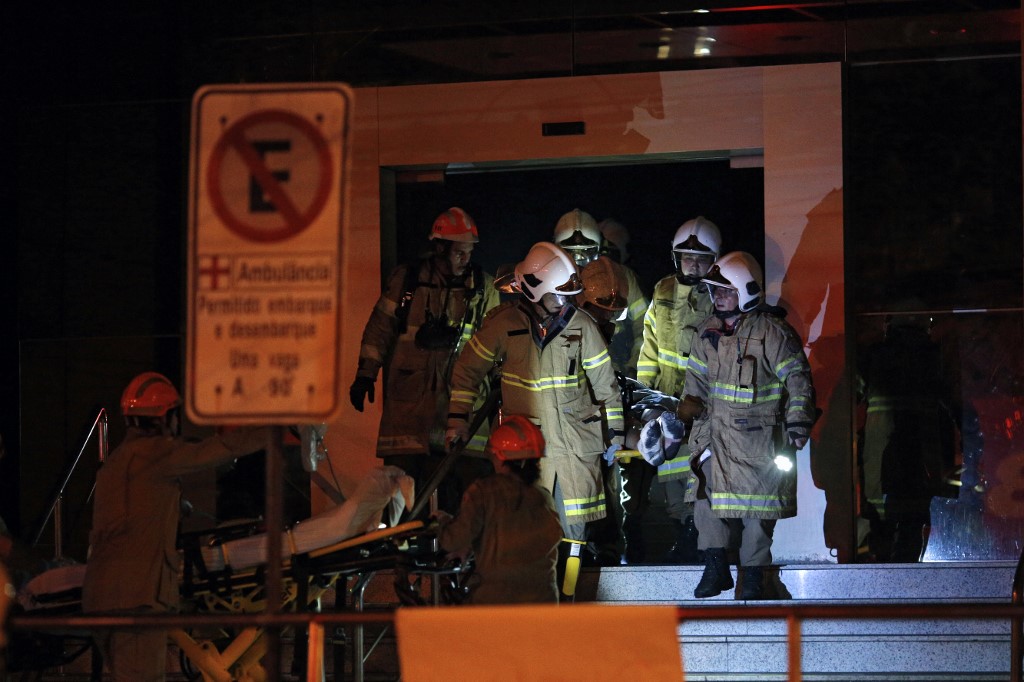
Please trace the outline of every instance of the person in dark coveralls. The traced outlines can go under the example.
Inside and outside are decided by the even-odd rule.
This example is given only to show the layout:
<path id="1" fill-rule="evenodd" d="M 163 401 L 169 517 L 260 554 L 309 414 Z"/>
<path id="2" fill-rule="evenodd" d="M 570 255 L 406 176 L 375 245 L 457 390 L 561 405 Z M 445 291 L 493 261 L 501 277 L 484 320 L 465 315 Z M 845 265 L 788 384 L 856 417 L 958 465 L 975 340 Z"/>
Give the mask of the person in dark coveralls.
<path id="1" fill-rule="evenodd" d="M 176 547 L 181 501 L 180 476 L 223 464 L 263 449 L 270 433 L 267 428 L 242 428 L 192 443 L 179 436 L 181 396 L 171 382 L 162 374 L 147 372 L 136 376 L 127 386 L 121 398 L 121 409 L 128 427 L 124 441 L 111 453 L 97 474 L 89 556 L 83 588 L 83 611 L 122 614 L 176 611 L 179 601 L 179 558 Z M 116 682 L 148 682 L 165 680 L 167 632 L 163 629 L 143 629 L 96 632 L 95 639 Z"/>
<path id="2" fill-rule="evenodd" d="M 562 530 L 551 494 L 536 484 L 540 476 L 539 464 L 545 445 L 540 429 L 523 416 L 514 415 L 506 418 L 492 433 L 487 448 L 496 473 L 475 481 L 465 493 L 457 516 L 453 517 L 442 511 L 436 513 L 440 523 L 438 539 L 443 549 L 463 557 L 471 551 L 475 558 L 475 570 L 470 580 L 469 604 L 557 603 L 556 567 Z"/>
<path id="3" fill-rule="evenodd" d="M 734 586 L 725 553 L 733 526 L 741 527 L 739 599 L 765 599 L 764 568 L 772 563 L 772 538 L 776 520 L 797 515 L 797 469 L 794 455 L 806 444 L 817 413 L 810 368 L 799 336 L 785 320 L 785 310 L 764 304 L 763 273 L 757 261 L 747 252 L 732 252 L 719 259 L 702 280 L 711 290 L 716 312 L 697 327 L 690 351 L 679 415 L 683 421 L 694 418 L 689 440 L 692 471 L 697 483 L 689 488 L 687 497 L 695 497 L 694 518 L 698 532 L 698 547 L 705 552 L 705 569 L 694 593 L 697 598 L 712 597 Z"/>
<path id="4" fill-rule="evenodd" d="M 350 388 L 350 402 L 361 413 L 366 400 L 374 402 L 376 378 L 383 368 L 385 377 L 384 405 L 378 433 L 377 455 L 385 464 L 400 467 L 420 485 L 429 479 L 445 455 L 444 438 L 448 408 L 450 376 L 454 363 L 488 311 L 501 302 L 492 277 L 471 261 L 474 248 L 479 239 L 477 225 L 470 215 L 460 207 L 451 207 L 436 217 L 429 236 L 430 252 L 414 263 L 400 265 L 392 271 L 364 329 L 359 354 L 357 374 Z M 452 473 L 438 490 L 442 506 L 453 509 L 469 482 L 492 471 L 483 452 L 487 437 L 486 422 L 466 446 Z"/>

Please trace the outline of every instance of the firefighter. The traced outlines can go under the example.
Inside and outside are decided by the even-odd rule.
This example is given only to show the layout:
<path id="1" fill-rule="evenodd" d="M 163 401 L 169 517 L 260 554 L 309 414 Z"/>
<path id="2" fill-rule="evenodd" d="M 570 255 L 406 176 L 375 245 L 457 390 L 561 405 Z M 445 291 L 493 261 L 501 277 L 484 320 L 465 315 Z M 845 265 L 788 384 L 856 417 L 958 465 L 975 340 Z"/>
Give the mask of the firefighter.
<path id="1" fill-rule="evenodd" d="M 623 267 L 604 255 L 582 267 L 580 271 L 581 284 L 583 289 L 575 298 L 575 306 L 588 313 L 597 323 L 606 341 L 610 340 L 615 332 L 616 322 L 628 307 L 630 286 Z"/>
<path id="2" fill-rule="evenodd" d="M 513 285 L 521 296 L 500 306 L 489 314 L 456 363 L 452 376 L 447 441 L 464 440 L 479 387 L 491 370 L 500 363 L 503 412 L 523 415 L 542 428 L 547 446 L 541 466 L 540 484 L 554 495 L 565 537 L 579 556 L 579 545 L 587 541 L 587 523 L 604 518 L 607 511 L 602 484 L 601 461 L 606 449 L 622 447 L 622 411 L 616 379 L 606 345 L 594 320 L 574 307 L 569 298 L 582 290 L 575 263 L 565 251 L 550 242 L 536 243 L 523 261 L 515 266 Z"/>
<path id="3" fill-rule="evenodd" d="M 374 402 L 376 377 L 383 366 L 385 375 L 384 408 L 378 431 L 377 454 L 386 464 L 400 467 L 420 485 L 428 479 L 445 454 L 444 436 L 449 395 L 449 377 L 456 358 L 482 320 L 485 313 L 499 303 L 499 295 L 493 285 L 493 278 L 470 260 L 478 238 L 478 227 L 466 211 L 454 206 L 438 215 L 430 231 L 430 254 L 413 264 L 398 266 L 388 277 L 386 287 L 372 312 L 363 333 L 356 377 L 350 389 L 350 400 L 357 411 L 363 411 L 365 399 Z M 476 434 L 464 452 L 472 457 L 460 457 L 455 469 L 455 481 L 448 480 L 438 492 L 445 506 L 454 510 L 466 485 L 475 478 L 491 472 L 484 454 L 486 432 Z"/>
<path id="4" fill-rule="evenodd" d="M 604 287 L 611 281 L 607 277 L 625 278 L 625 283 L 616 284 L 616 290 L 626 296 L 625 307 L 619 309 L 614 317 L 607 319 L 610 308 L 591 299 L 589 311 L 603 326 L 610 325 L 610 333 L 605 334 L 613 367 L 618 374 L 636 379 L 638 359 L 643 336 L 643 319 L 648 303 L 632 270 L 606 257 L 599 261 L 600 251 L 605 242 L 599 225 L 590 214 L 579 209 L 574 209 L 560 217 L 554 232 L 554 242 L 571 254 L 582 273 L 589 269 L 591 279 L 601 279 L 597 286 Z M 626 546 L 622 531 L 624 514 L 620 502 L 623 484 L 621 467 L 613 462 L 606 462 L 603 466 L 604 483 L 607 496 L 613 503 L 606 521 L 594 528 L 595 540 L 599 546 L 598 565 L 613 565 L 621 563 Z M 584 278 L 583 285 L 588 288 L 584 295 L 594 294 L 595 290 Z"/>
<path id="5" fill-rule="evenodd" d="M 645 315 L 643 341 L 637 377 L 641 383 L 669 395 L 678 396 L 682 390 L 692 338 L 697 327 L 713 310 L 711 299 L 705 287 L 698 286 L 720 253 L 721 237 L 718 227 L 708 219 L 700 216 L 685 222 L 677 229 L 671 242 L 674 273 L 662 279 L 656 284 L 651 303 Z M 665 493 L 668 514 L 675 522 L 675 542 L 664 558 L 668 563 L 691 564 L 700 562 L 692 506 L 684 501 L 687 483 L 690 477 L 689 464 L 687 457 L 678 457 L 657 467 L 657 484 Z M 624 482 L 625 491 L 631 495 L 647 495 L 655 472 L 647 462 L 638 462 L 630 473 L 639 480 Z M 630 541 L 630 534 L 640 533 L 638 527 L 626 527 L 627 547 Z"/>
<path id="6" fill-rule="evenodd" d="M 126 438 L 109 456 L 97 473 L 89 555 L 83 587 L 83 611 L 129 614 L 174 611 L 179 604 L 179 558 L 176 549 L 181 500 L 179 476 L 229 463 L 238 457 L 262 450 L 269 438 L 269 428 L 243 428 L 213 436 L 196 443 L 179 437 L 181 400 L 178 391 L 166 377 L 153 371 L 137 375 L 126 387 L 119 404 L 127 426 Z M 165 679 L 167 632 L 156 628 L 125 631 L 102 631 L 94 636 L 116 682 L 146 682 Z"/>
<path id="7" fill-rule="evenodd" d="M 540 429 L 524 416 L 512 415 L 505 418 L 491 433 L 487 449 L 496 473 L 477 480 L 465 492 L 458 514 L 454 518 L 443 512 L 438 512 L 439 526 L 438 537 L 441 547 L 462 559 L 471 551 L 475 560 L 473 573 L 469 583 L 468 602 L 474 604 L 493 604 L 557 602 L 556 567 L 562 532 L 552 496 L 547 490 L 534 485 L 540 476 L 540 461 L 544 454 L 545 444 Z"/>
<path id="8" fill-rule="evenodd" d="M 628 246 L 629 234 L 625 227 L 613 218 L 608 218 L 597 224 L 602 237 L 601 254 L 619 264 L 626 277 L 628 294 L 627 307 L 617 319 L 615 333 L 609 344 L 609 350 L 616 370 L 631 378 L 637 378 L 637 367 L 643 341 L 644 319 L 649 302 L 636 273 L 628 264 L 629 258 Z"/>
<path id="9" fill-rule="evenodd" d="M 702 280 L 710 286 L 716 312 L 698 327 L 689 356 L 681 406 L 690 406 L 697 415 L 688 440 L 695 479 L 690 498 L 695 500 L 695 519 L 706 567 L 693 595 L 699 598 L 714 596 L 734 586 L 726 555 L 731 532 L 741 533 L 739 599 L 764 599 L 764 567 L 770 565 L 772 537 L 776 520 L 797 514 L 797 481 L 796 452 L 805 446 L 816 417 L 815 397 L 810 370 L 801 339 L 785 319 L 785 310 L 764 304 L 763 271 L 749 253 L 733 252 L 721 257 Z"/>
<path id="10" fill-rule="evenodd" d="M 608 342 L 614 370 L 636 379 L 638 359 L 643 336 L 643 317 L 648 304 L 634 272 L 629 268 L 621 266 L 628 283 L 628 295 L 627 306 L 614 321 L 616 329 Z M 604 242 L 600 227 L 592 215 L 579 209 L 574 209 L 561 217 L 555 227 L 553 241 L 571 254 L 579 270 L 599 258 L 601 246 Z"/>
<path id="11" fill-rule="evenodd" d="M 918 310 L 886 316 L 883 340 L 870 346 L 861 359 L 857 390 L 865 413 L 862 436 L 863 499 L 860 523 L 870 527 L 868 550 L 873 561 L 918 562 L 924 552 L 930 521 L 930 507 L 933 496 L 955 496 L 944 480 L 954 465 L 955 445 L 954 411 L 938 344 L 930 336 L 931 318 L 920 310 L 924 305 L 915 303 Z"/>
<path id="12" fill-rule="evenodd" d="M 617 320 L 621 319 L 628 306 L 629 296 L 629 286 L 624 267 L 605 256 L 600 256 L 583 267 L 580 273 L 583 291 L 575 297 L 575 303 L 579 309 L 589 314 L 597 323 L 606 342 L 610 342 L 617 330 Z M 605 493 L 609 504 L 607 517 L 592 528 L 593 539 L 598 549 L 597 563 L 603 566 L 620 565 L 626 548 L 622 530 L 626 512 L 622 504 L 622 478 L 620 470 L 631 465 L 623 461 L 615 462 L 612 454 L 602 466 Z"/>

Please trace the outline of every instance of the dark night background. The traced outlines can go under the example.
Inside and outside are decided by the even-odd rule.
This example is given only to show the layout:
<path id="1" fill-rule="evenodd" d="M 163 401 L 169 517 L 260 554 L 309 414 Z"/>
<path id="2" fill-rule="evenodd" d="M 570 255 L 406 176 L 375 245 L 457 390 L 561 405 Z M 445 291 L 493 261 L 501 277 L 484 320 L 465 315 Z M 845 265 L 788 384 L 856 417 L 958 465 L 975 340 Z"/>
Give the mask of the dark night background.
<path id="1" fill-rule="evenodd" d="M 178 380 L 183 368 L 185 219 L 189 103 L 195 88 L 207 83 L 345 81 L 357 87 L 827 61 L 843 61 L 848 314 L 886 311 L 897 293 L 911 294 L 933 308 L 1020 308 L 1022 285 L 1020 4 L 997 2 L 942 11 L 946 23 L 962 18 L 970 33 L 927 33 L 928 5 L 911 1 L 891 15 L 878 4 L 818 3 L 822 21 L 808 25 L 785 9 L 730 13 L 718 28 L 745 22 L 764 26 L 764 42 L 744 56 L 654 61 L 643 21 L 661 13 L 657 2 L 623 13 L 602 2 L 498 3 L 326 2 L 164 2 L 57 3 L 40 9 L 20 2 L 6 8 L 2 31 L 4 167 L 2 188 L 6 245 L 0 252 L 7 320 L 0 330 L 0 428 L 8 453 L 0 463 L 0 514 L 14 533 L 26 537 L 34 530 L 48 497 L 101 407 L 111 410 L 111 442 L 121 439 L 116 407 L 122 386 L 137 372 L 152 368 Z M 506 248 L 485 235 L 516 234 L 520 253 L 535 240 L 548 238 L 560 214 L 575 207 L 619 220 L 632 230 L 634 264 L 647 288 L 669 271 L 668 240 L 681 222 L 702 213 L 724 229 L 727 247 L 760 251 L 763 183 L 759 169 L 730 170 L 725 162 L 706 161 L 635 166 L 541 169 L 449 176 L 443 182 L 399 187 L 397 253 L 384 253 L 387 265 L 419 249 L 432 216 L 453 203 L 466 207 L 485 231 L 479 259 L 493 271 Z M 84 504 L 96 459 L 90 450 L 85 474 L 72 482 L 68 496 L 77 538 L 71 552 L 82 555 L 88 512 Z M 472 65 L 454 66 L 443 55 L 445 43 L 468 37 L 502 42 Z M 992 362 L 985 370 L 1020 378 L 1019 314 Z M 632 31 L 632 52 L 600 49 L 608 29 Z M 863 34 L 859 16 L 874 10 L 898 30 Z M 558 37 L 560 49 L 530 53 L 532 34 Z M 795 31 L 810 31 L 804 51 L 791 37 Z M 659 17 L 682 26 L 690 17 Z M 1004 389 L 1019 395 L 1017 380 Z"/>

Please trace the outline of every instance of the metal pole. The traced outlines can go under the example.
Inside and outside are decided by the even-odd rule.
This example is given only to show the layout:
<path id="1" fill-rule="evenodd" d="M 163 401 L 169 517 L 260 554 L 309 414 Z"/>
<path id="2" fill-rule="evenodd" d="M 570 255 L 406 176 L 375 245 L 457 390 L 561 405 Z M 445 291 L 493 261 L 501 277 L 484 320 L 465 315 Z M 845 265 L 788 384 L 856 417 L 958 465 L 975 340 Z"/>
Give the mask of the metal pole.
<path id="1" fill-rule="evenodd" d="M 1024 665 L 1022 658 L 1022 639 L 1024 639 L 1024 620 L 1019 615 L 1011 618 L 1011 653 L 1010 678 L 1011 682 L 1024 682 L 1024 675 L 1021 670 Z M 1012 606 L 1019 606 L 1024 603 L 1024 552 L 1022 552 L 1017 565 L 1012 583 L 1011 602 Z"/>
<path id="2" fill-rule="evenodd" d="M 787 618 L 788 644 L 788 676 L 789 682 L 801 682 L 802 678 L 802 670 L 801 651 L 802 645 L 801 620 L 791 613 Z"/>
<path id="3" fill-rule="evenodd" d="M 53 508 L 54 526 L 54 558 L 60 561 L 63 557 L 63 511 L 62 494 L 59 494 L 55 501 Z"/>
<path id="4" fill-rule="evenodd" d="M 271 426 L 266 455 L 265 478 L 265 519 L 267 535 L 267 561 L 265 590 L 267 615 L 272 617 L 281 613 L 282 597 L 282 555 L 281 538 L 283 530 L 283 488 L 282 484 L 283 460 L 283 428 L 279 426 Z M 281 663 L 280 646 L 281 626 L 275 625 L 267 628 L 267 650 L 265 659 L 268 682 L 276 682 L 280 678 Z"/>

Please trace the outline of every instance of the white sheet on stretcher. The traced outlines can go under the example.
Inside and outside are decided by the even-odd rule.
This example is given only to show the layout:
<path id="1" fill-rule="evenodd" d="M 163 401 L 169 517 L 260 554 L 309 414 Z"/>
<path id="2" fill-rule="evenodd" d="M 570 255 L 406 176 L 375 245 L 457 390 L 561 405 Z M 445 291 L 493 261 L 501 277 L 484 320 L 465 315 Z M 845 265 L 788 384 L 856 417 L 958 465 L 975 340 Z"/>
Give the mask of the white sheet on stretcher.
<path id="1" fill-rule="evenodd" d="M 301 554 L 377 529 L 383 509 L 390 504 L 412 508 L 414 493 L 414 482 L 399 468 L 386 466 L 373 471 L 360 484 L 354 494 L 341 505 L 298 523 L 282 535 L 282 556 Z M 213 571 L 229 566 L 235 569 L 245 569 L 265 563 L 268 552 L 266 533 L 230 541 L 216 546 L 202 548 L 202 556 L 207 569 Z"/>
<path id="2" fill-rule="evenodd" d="M 390 505 L 396 510 L 402 507 L 411 508 L 414 502 L 414 480 L 397 467 L 385 466 L 373 470 L 362 480 L 354 493 L 342 504 L 298 523 L 282 535 L 282 557 L 313 551 L 377 529 L 383 510 Z M 216 571 L 228 566 L 239 571 L 265 563 L 267 554 L 267 538 L 266 533 L 230 541 L 216 546 L 200 548 L 207 570 Z M 46 595 L 55 595 L 81 587 L 84 581 L 86 564 L 76 564 L 51 569 L 31 579 L 19 593 L 18 600 L 26 610 L 38 608 L 44 604 Z"/>

